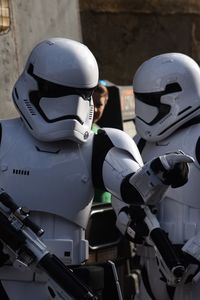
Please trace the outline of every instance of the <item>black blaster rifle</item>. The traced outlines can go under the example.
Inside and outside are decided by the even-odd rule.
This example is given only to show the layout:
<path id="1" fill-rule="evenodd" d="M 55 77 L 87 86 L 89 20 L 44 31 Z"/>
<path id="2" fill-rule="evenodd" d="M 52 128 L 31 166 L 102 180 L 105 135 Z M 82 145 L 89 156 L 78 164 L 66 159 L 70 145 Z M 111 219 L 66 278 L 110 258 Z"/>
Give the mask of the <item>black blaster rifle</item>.
<path id="1" fill-rule="evenodd" d="M 141 206 L 144 210 L 146 217 L 145 215 L 144 221 L 147 226 L 149 231 L 148 238 L 150 240 L 150 244 L 154 247 L 160 270 L 168 284 L 172 286 L 176 286 L 181 280 L 185 272 L 185 266 L 183 265 L 175 248 L 168 237 L 167 233 L 162 229 L 161 230 L 160 225 L 154 213 L 153 213 L 148 205 Z"/>
<path id="2" fill-rule="evenodd" d="M 3 252 L 9 254 L 9 258 L 14 266 L 18 266 L 18 268 L 29 268 L 35 272 L 42 272 L 46 273 L 51 283 L 60 299 L 69 299 L 69 296 L 75 299 L 79 300 L 88 299 L 86 300 L 97 299 L 91 290 L 87 286 L 83 284 L 70 268 L 65 265 L 57 256 L 49 252 L 45 244 L 41 241 L 40 237 L 45 232 L 31 220 L 29 216 L 29 211 L 27 208 L 19 207 L 8 194 L 1 190 L 0 193 L 0 240 L 3 245 Z"/>

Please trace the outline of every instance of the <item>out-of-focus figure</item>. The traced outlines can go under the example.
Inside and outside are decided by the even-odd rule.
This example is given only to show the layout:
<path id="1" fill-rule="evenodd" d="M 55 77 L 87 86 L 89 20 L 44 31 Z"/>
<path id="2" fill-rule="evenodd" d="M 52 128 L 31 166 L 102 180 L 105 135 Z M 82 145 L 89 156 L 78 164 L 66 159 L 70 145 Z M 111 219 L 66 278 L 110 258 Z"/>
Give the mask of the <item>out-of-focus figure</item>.
<path id="1" fill-rule="evenodd" d="M 175 248 L 179 251 L 180 257 L 187 270 L 183 278 L 179 283 L 172 285 L 168 283 L 165 276 L 162 272 L 162 266 L 158 266 L 157 258 L 151 245 L 147 244 L 139 247 L 140 251 L 138 252 L 141 257 L 142 271 L 142 282 L 140 295 L 139 299 L 158 299 L 167 300 L 171 299 L 178 300 L 195 300 L 199 299 L 200 287 L 199 265 L 200 257 L 200 203 L 199 199 L 200 189 L 199 181 L 200 173 L 200 83 L 200 69 L 197 63 L 191 58 L 186 55 L 179 53 L 166 53 L 154 57 L 144 62 L 138 69 L 133 80 L 133 86 L 135 94 L 136 122 L 137 135 L 136 140 L 144 162 L 146 162 L 159 155 L 180 150 L 187 154 L 191 155 L 195 160 L 190 169 L 190 179 L 186 185 L 175 190 L 169 188 L 162 200 L 157 206 L 158 211 L 157 215 L 161 226 L 166 232 L 170 239 L 173 243 Z M 177 174 L 177 181 L 180 179 Z"/>
<path id="2" fill-rule="evenodd" d="M 95 89 L 93 93 L 94 110 L 94 114 L 93 121 L 92 130 L 95 132 L 97 132 L 98 128 L 100 128 L 97 124 L 97 123 L 101 118 L 103 114 L 105 107 L 109 98 L 109 94 L 108 90 L 106 86 L 100 83 L 99 83 Z"/>

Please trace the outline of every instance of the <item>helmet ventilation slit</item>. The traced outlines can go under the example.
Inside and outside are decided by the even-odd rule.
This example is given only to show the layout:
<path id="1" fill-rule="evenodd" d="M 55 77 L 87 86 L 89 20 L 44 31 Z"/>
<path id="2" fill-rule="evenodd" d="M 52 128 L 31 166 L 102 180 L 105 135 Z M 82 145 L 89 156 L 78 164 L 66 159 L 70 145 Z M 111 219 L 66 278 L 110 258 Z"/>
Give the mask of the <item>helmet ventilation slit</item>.
<path id="1" fill-rule="evenodd" d="M 31 115 L 35 116 L 36 115 L 37 115 L 32 107 L 32 106 L 28 100 L 26 99 L 24 99 L 24 102 Z"/>

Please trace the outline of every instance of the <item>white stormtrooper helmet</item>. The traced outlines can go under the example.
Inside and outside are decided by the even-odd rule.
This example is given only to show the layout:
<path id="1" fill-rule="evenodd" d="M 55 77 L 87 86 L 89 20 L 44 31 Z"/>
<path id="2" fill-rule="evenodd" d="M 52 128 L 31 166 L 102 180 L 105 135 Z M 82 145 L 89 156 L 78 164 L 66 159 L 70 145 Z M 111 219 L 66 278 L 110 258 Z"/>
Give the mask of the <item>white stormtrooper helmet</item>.
<path id="1" fill-rule="evenodd" d="M 24 70 L 14 86 L 12 95 L 15 105 L 28 129 L 35 138 L 42 141 L 72 140 L 76 142 L 85 142 L 90 134 L 93 117 L 93 108 L 92 93 L 98 82 L 98 66 L 95 58 L 91 52 L 85 45 L 73 40 L 62 38 L 51 38 L 40 43 L 33 49 L 29 57 Z"/>
<path id="2" fill-rule="evenodd" d="M 148 141 L 158 141 L 167 137 L 178 128 L 189 120 L 200 114 L 200 69 L 197 63 L 191 58 L 186 55 L 179 53 L 166 53 L 154 57 L 144 62 L 136 72 L 133 81 L 133 87 L 135 95 L 136 125 L 136 129 L 141 137 Z"/>

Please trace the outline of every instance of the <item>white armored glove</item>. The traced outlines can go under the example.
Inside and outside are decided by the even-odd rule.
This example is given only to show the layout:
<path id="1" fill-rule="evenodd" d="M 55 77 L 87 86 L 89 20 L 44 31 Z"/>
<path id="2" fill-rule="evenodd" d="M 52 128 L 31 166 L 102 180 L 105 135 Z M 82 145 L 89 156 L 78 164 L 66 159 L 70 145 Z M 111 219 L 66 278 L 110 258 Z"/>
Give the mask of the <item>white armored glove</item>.
<path id="1" fill-rule="evenodd" d="M 144 202 L 149 205 L 153 205 L 157 203 L 162 197 L 165 192 L 170 185 L 173 189 L 179 187 L 185 184 L 188 180 L 189 168 L 188 163 L 194 162 L 194 160 L 191 156 L 187 155 L 180 151 L 176 152 L 170 153 L 160 156 L 148 162 L 133 175 L 129 179 L 130 184 L 133 185 L 140 194 Z"/>

